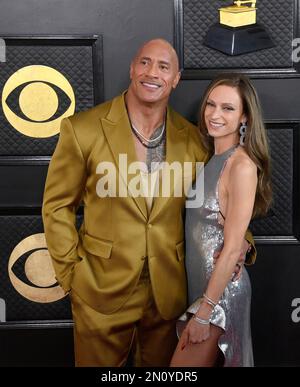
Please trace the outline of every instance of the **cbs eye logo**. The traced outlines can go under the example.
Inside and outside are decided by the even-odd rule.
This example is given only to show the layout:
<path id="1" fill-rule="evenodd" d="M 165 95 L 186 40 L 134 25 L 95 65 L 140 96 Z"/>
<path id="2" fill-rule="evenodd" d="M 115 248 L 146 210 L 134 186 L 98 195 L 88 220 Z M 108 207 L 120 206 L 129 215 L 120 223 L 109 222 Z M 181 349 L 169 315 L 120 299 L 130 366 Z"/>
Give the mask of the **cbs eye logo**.
<path id="1" fill-rule="evenodd" d="M 44 138 L 52 136 L 59 133 L 60 123 L 63 118 L 72 115 L 75 110 L 75 95 L 72 87 L 66 78 L 59 72 L 51 67 L 39 65 L 33 65 L 24 67 L 15 72 L 7 81 L 4 86 L 2 94 L 2 107 L 6 118 L 13 127 L 21 133 L 27 136 L 39 138 Z M 63 100 L 62 104 L 59 100 Z"/>
<path id="2" fill-rule="evenodd" d="M 21 241 L 13 250 L 9 259 L 8 266 L 8 272 L 10 280 L 16 291 L 26 298 L 32 301 L 42 303 L 47 303 L 56 301 L 66 296 L 63 290 L 57 283 L 55 278 L 55 274 L 47 247 L 44 233 L 38 233 L 30 236 Z"/>

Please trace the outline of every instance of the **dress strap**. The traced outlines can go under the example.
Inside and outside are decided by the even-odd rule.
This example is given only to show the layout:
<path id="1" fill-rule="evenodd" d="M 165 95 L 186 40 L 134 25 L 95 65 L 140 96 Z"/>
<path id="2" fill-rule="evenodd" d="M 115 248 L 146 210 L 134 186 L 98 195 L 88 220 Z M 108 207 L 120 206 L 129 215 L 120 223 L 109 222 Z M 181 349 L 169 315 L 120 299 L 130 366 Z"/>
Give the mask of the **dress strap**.
<path id="1" fill-rule="evenodd" d="M 220 209 L 219 208 L 219 212 L 220 214 L 224 220 L 225 222 L 225 218 Z M 220 206 L 219 205 L 219 207 L 220 207 Z"/>
<path id="2" fill-rule="evenodd" d="M 223 218 L 225 221 L 225 218 L 220 209 L 219 192 L 219 186 L 221 178 L 226 166 L 229 159 L 236 150 L 238 148 L 239 144 L 237 144 L 235 145 L 227 150 L 227 151 L 223 153 L 223 156 L 225 156 L 224 162 L 219 175 L 216 187 L 216 196 L 218 204 L 220 214 Z"/>

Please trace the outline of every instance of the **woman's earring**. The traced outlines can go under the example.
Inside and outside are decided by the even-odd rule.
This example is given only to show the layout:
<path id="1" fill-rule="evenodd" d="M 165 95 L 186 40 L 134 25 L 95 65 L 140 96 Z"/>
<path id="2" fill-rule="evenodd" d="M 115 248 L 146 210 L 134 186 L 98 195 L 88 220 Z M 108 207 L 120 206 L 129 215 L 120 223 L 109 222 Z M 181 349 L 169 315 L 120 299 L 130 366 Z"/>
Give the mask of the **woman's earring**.
<path id="1" fill-rule="evenodd" d="M 244 146 L 245 142 L 245 138 L 247 129 L 247 125 L 246 122 L 244 123 L 242 123 L 239 130 L 240 134 L 240 145 L 243 146 Z"/>

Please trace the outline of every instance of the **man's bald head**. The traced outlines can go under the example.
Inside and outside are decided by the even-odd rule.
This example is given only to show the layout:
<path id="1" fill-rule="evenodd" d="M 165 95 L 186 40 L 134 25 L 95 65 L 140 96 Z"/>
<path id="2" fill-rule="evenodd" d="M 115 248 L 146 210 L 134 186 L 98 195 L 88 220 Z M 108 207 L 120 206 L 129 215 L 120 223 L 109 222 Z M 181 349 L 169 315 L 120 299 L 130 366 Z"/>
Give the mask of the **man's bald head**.
<path id="1" fill-rule="evenodd" d="M 141 46 L 140 47 L 136 53 L 133 59 L 133 62 L 138 58 L 140 57 L 142 51 L 149 46 L 158 46 L 163 47 L 167 50 L 169 51 L 171 57 L 174 62 L 177 71 L 179 71 L 179 61 L 178 56 L 173 46 L 166 40 L 161 38 L 156 38 L 158 39 L 152 39 L 148 41 L 147 41 Z"/>
<path id="2" fill-rule="evenodd" d="M 131 81 L 127 95 L 127 100 L 134 97 L 141 102 L 154 104 L 163 106 L 164 109 L 167 104 L 169 97 L 173 89 L 175 89 L 180 79 L 179 64 L 176 52 L 170 43 L 163 39 L 154 39 L 144 43 L 141 47 L 140 47 L 131 63 L 130 70 L 130 77 Z"/>

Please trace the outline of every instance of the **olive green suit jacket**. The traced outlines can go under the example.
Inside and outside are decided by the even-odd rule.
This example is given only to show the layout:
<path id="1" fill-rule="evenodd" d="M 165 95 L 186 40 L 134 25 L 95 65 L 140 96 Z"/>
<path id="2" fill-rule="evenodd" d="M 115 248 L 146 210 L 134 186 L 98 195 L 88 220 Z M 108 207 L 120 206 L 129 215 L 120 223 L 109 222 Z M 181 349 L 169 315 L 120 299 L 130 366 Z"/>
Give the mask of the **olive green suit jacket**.
<path id="1" fill-rule="evenodd" d="M 150 213 L 148 213 L 145 198 L 118 194 L 119 185 L 127 187 L 128 183 L 135 175 L 128 175 L 123 165 L 119 164 L 119 154 L 127 155 L 127 165 L 136 160 L 134 143 L 123 94 L 110 101 L 84 112 L 79 113 L 62 121 L 60 137 L 49 167 L 44 195 L 43 210 L 43 220 L 48 248 L 52 258 L 57 280 L 67 293 L 71 288 L 91 307 L 104 314 L 110 314 L 121 308 L 134 290 L 147 256 L 154 298 L 159 311 L 165 319 L 175 318 L 183 312 L 186 306 L 187 298 L 186 274 L 184 264 L 184 219 L 185 197 L 155 197 Z M 197 128 L 168 106 L 166 132 L 166 161 L 183 163 L 187 161 L 206 161 L 207 155 L 200 143 Z M 99 197 L 97 193 L 97 183 L 105 174 L 96 167 L 102 162 L 109 162 L 117 167 L 117 197 Z M 82 202 L 84 207 L 84 220 L 79 231 L 76 230 L 76 210 Z M 195 168 L 192 173 L 195 178 Z"/>

